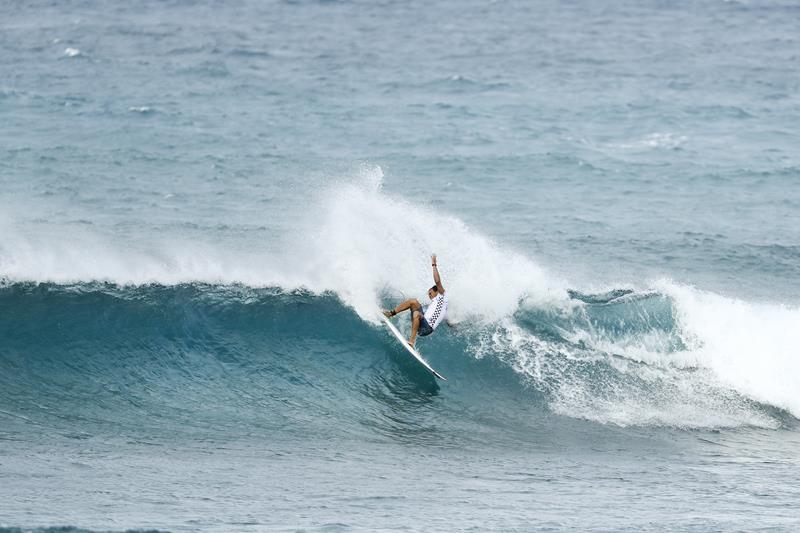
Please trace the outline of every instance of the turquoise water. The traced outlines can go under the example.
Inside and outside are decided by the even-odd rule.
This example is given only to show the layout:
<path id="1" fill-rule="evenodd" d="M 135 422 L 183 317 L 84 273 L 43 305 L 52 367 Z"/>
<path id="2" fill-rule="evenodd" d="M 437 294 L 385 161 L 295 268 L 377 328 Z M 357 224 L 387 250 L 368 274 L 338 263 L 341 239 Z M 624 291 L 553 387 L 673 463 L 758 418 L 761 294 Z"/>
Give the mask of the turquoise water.
<path id="1" fill-rule="evenodd" d="M 9 2 L 0 6 L 0 474 L 0 530 L 180 531 L 343 530 L 797 530 L 799 515 L 800 319 L 800 75 L 799 6 L 789 2 L 189 2 L 102 3 Z M 373 310 L 407 297 L 425 298 L 431 252 L 437 252 L 453 323 L 417 345 L 447 382 L 435 382 L 382 330 Z"/>

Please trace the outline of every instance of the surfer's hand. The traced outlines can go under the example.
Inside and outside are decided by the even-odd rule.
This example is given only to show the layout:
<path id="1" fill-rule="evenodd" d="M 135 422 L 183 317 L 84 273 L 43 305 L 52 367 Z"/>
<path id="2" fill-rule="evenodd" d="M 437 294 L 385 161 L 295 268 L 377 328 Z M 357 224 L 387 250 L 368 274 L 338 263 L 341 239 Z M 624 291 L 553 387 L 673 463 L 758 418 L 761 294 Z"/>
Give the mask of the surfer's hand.
<path id="1" fill-rule="evenodd" d="M 431 257 L 431 261 L 433 267 L 437 266 L 437 258 L 436 254 L 432 254 Z"/>

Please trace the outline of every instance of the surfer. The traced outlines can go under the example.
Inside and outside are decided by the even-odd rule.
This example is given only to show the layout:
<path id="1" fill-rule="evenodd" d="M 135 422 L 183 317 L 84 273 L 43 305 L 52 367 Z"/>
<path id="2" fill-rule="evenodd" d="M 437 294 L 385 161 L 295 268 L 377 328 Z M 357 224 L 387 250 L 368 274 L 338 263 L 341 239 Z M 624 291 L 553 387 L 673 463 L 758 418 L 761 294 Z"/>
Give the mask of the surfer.
<path id="1" fill-rule="evenodd" d="M 406 310 L 411 310 L 412 329 L 408 343 L 413 349 L 417 335 L 422 337 L 429 335 L 445 320 L 448 304 L 448 300 L 438 271 L 436 254 L 432 254 L 431 261 L 434 284 L 427 292 L 431 302 L 424 311 L 419 301 L 413 298 L 404 301 L 391 310 L 384 311 L 383 314 L 388 318 L 393 317 Z"/>

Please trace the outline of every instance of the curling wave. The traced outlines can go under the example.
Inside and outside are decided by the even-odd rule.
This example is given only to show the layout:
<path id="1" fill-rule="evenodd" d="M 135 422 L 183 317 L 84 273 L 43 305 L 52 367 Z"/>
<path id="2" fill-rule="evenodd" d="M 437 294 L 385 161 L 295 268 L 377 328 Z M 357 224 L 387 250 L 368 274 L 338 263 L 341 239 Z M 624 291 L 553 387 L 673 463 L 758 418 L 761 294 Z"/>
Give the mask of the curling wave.
<path id="1" fill-rule="evenodd" d="M 688 427 L 753 426 L 777 427 L 800 415 L 799 308 L 782 305 L 749 303 L 660 279 L 600 293 L 579 292 L 526 256 L 502 247 L 441 210 L 416 206 L 384 193 L 380 167 L 364 167 L 358 177 L 321 190 L 309 201 L 314 209 L 285 236 L 267 245 L 249 239 L 248 232 L 237 242 L 161 236 L 162 240 L 118 243 L 89 225 L 64 228 L 4 221 L 0 249 L 0 346 L 4 411 L 29 413 L 41 392 L 69 403 L 82 397 L 92 420 L 109 420 L 88 397 L 103 393 L 109 414 L 124 408 L 148 421 L 165 419 L 163 407 L 189 424 L 261 421 L 265 427 L 335 405 L 349 408 L 349 419 L 362 421 L 364 389 L 394 399 L 397 383 L 422 384 L 421 376 L 382 332 L 374 311 L 425 288 L 431 280 L 427 263 L 419 259 L 434 250 L 442 257 L 440 269 L 451 297 L 449 317 L 458 327 L 433 336 L 420 345 L 435 367 L 450 378 L 444 407 L 457 415 L 477 408 L 470 394 L 491 392 L 504 407 L 490 410 L 492 417 L 517 421 L 540 411 L 608 424 Z M 437 387 L 428 379 L 422 387 L 429 392 Z"/>
<path id="2" fill-rule="evenodd" d="M 756 426 L 774 428 L 791 422 L 797 414 L 788 361 L 772 369 L 760 367 L 782 353 L 762 352 L 760 358 L 721 357 L 714 351 L 731 346 L 700 335 L 716 331 L 707 319 L 704 297 L 741 317 L 746 305 L 715 301 L 688 289 L 668 285 L 669 292 L 620 290 L 591 295 L 572 292 L 568 305 L 544 306 L 522 299 L 513 313 L 497 320 L 470 316 L 419 344 L 434 366 L 451 379 L 442 388 L 414 363 L 377 324 L 364 320 L 336 294 L 231 285 L 198 284 L 123 286 L 105 283 L 6 283 L 0 291 L 2 349 L 0 353 L 0 408 L 6 415 L 48 425 L 94 424 L 172 430 L 176 422 L 189 429 L 213 427 L 227 431 L 315 432 L 394 430 L 391 411 L 398 406 L 435 401 L 448 420 L 470 419 L 475 425 L 467 434 L 477 436 L 488 421 L 508 427 L 530 426 L 536 418 L 549 412 L 602 423 L 686 427 Z M 703 331 L 693 322 L 694 314 L 701 314 Z M 771 309 L 789 318 L 798 311 Z M 748 381 L 737 381 L 747 371 Z"/>

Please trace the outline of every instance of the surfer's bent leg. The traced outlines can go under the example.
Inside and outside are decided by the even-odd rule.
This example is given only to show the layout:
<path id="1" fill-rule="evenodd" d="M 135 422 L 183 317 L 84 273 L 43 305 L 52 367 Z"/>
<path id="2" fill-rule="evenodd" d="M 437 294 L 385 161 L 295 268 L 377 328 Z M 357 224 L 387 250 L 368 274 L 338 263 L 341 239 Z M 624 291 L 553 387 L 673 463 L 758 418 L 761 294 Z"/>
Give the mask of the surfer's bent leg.
<path id="1" fill-rule="evenodd" d="M 415 310 L 421 309 L 421 305 L 417 299 L 408 299 L 401 303 L 396 306 L 393 313 L 397 314 L 410 309 Z"/>
<path id="2" fill-rule="evenodd" d="M 415 346 L 415 342 L 418 330 L 419 330 L 420 321 L 422 314 L 421 309 L 416 309 L 412 311 L 412 321 L 411 334 L 409 340 L 409 344 L 413 347 Z"/>

